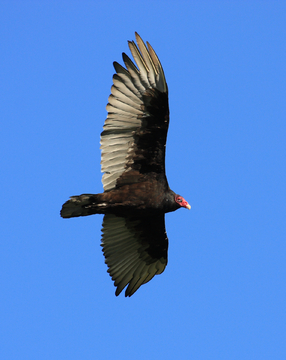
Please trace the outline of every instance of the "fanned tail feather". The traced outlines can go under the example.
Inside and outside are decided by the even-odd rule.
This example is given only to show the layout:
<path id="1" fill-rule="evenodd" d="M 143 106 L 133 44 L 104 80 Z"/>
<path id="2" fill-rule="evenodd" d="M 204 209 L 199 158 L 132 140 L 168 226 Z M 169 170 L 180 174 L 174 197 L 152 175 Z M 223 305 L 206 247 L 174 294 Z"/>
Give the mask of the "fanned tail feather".
<path id="1" fill-rule="evenodd" d="M 92 214 L 103 213 L 103 208 L 105 204 L 100 203 L 99 195 L 93 194 L 84 194 L 77 196 L 72 196 L 68 201 L 63 204 L 60 214 L 63 218 L 67 218 L 83 216 L 91 215 Z"/>

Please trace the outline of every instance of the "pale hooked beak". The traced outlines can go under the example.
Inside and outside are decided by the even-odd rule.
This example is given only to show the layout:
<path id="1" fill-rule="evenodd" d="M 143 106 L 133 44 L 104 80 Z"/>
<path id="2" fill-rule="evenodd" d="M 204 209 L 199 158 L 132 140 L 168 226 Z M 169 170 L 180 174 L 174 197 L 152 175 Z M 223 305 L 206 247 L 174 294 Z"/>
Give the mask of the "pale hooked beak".
<path id="1" fill-rule="evenodd" d="M 191 208 L 192 207 L 188 204 L 187 203 L 186 208 L 190 210 Z"/>

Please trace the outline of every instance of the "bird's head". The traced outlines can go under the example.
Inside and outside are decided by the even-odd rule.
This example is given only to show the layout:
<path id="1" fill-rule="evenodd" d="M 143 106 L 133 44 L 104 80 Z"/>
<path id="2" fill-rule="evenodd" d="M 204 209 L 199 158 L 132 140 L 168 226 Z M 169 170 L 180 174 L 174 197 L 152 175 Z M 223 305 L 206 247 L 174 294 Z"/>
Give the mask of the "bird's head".
<path id="1" fill-rule="evenodd" d="M 179 206 L 184 207 L 190 210 L 191 208 L 191 207 L 187 201 L 181 196 L 177 194 L 175 196 L 175 201 Z"/>

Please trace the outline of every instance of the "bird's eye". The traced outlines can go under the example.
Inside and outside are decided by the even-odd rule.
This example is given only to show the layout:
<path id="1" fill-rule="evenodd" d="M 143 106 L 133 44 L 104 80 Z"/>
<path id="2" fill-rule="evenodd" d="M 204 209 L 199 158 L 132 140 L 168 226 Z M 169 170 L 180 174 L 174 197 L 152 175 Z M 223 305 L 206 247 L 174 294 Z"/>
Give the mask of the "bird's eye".
<path id="1" fill-rule="evenodd" d="M 177 198 L 177 202 L 182 202 L 182 198 Z"/>

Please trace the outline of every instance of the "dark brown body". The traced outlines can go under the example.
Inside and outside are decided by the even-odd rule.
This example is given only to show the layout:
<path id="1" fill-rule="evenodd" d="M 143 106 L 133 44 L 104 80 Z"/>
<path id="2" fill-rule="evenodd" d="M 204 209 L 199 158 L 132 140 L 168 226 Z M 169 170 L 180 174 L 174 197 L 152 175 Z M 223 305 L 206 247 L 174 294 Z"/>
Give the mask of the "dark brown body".
<path id="1" fill-rule="evenodd" d="M 117 189 L 98 194 L 83 194 L 79 196 L 74 196 L 64 204 L 61 212 L 61 216 L 66 218 L 96 214 L 112 214 L 122 216 L 129 216 L 132 214 L 138 216 L 150 216 L 153 214 L 165 213 L 177 210 L 180 206 L 174 200 L 175 193 L 169 189 L 166 193 L 162 188 L 158 182 L 152 182 L 148 181 L 146 182 L 125 185 Z M 155 201 L 156 206 L 153 205 Z"/>

